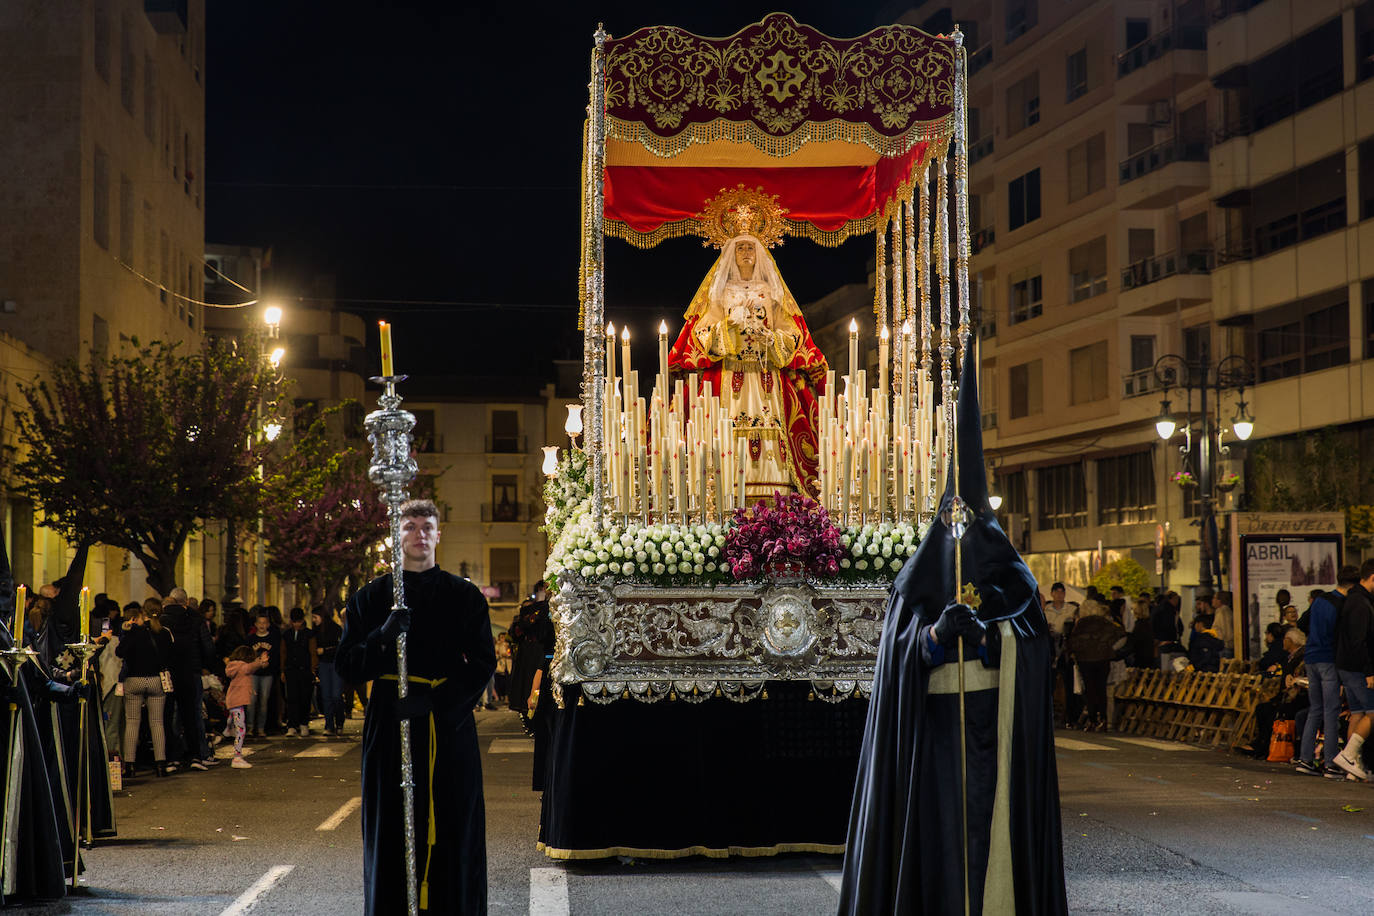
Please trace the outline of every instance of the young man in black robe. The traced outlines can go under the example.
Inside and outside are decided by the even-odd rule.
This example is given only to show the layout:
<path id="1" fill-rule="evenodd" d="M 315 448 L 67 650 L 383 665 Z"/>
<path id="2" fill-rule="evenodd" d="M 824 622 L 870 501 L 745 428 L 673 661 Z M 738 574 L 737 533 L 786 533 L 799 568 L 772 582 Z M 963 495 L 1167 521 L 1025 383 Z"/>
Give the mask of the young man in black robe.
<path id="1" fill-rule="evenodd" d="M 402 506 L 401 548 L 404 556 L 405 611 L 392 610 L 392 580 L 389 574 L 375 579 L 350 598 L 335 661 L 339 674 L 349 683 L 373 682 L 364 722 L 362 768 L 365 913 L 380 916 L 406 912 L 407 898 L 399 722 L 403 716 L 410 720 L 414 780 L 417 869 L 421 911 L 439 914 L 483 914 L 487 912 L 485 820 L 480 757 L 473 711 L 495 669 L 495 653 L 486 600 L 473 584 L 438 568 L 435 553 L 440 537 L 437 508 L 430 500 L 412 500 Z M 403 704 L 398 700 L 396 638 L 406 631 L 410 695 Z"/>
<path id="2" fill-rule="evenodd" d="M 842 914 L 955 914 L 964 912 L 966 883 L 969 914 L 1067 914 L 1050 687 L 1052 642 L 1034 578 L 999 527 L 987 499 L 975 374 L 964 372 L 958 404 L 958 481 L 948 480 L 940 511 L 913 559 L 899 574 L 887 609 L 853 801 L 839 908 Z M 964 669 L 967 766 L 961 758 L 958 667 Z M 956 492 L 968 509 L 961 525 L 949 514 Z M 958 581 L 955 576 L 955 534 L 962 552 Z M 977 366 L 976 354 L 966 351 L 963 366 Z"/>

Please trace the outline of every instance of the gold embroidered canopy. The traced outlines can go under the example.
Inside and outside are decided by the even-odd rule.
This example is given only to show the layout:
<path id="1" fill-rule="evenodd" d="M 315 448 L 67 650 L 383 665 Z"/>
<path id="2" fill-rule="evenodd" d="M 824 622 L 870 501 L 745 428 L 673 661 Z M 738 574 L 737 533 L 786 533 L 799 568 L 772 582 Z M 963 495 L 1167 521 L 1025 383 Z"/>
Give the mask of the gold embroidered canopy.
<path id="1" fill-rule="evenodd" d="M 725 38 L 706 38 L 672 26 L 649 27 L 604 43 L 605 232 L 643 247 L 699 230 L 694 217 L 722 188 L 743 184 L 777 194 L 789 211 L 784 230 L 832 246 L 855 234 L 873 231 L 932 157 L 946 149 L 954 125 L 957 42 L 904 25 L 887 26 L 850 40 L 830 37 L 780 12 Z"/>

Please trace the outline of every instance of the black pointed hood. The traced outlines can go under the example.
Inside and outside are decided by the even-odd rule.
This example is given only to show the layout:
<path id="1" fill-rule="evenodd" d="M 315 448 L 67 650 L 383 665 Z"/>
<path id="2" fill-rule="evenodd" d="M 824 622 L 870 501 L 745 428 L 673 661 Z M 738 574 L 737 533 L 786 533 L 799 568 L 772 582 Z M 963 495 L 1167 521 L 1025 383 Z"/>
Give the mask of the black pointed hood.
<path id="1" fill-rule="evenodd" d="M 999 525 L 989 503 L 982 443 L 982 424 L 978 393 L 976 344 L 971 340 L 966 348 L 960 374 L 956 428 L 959 470 L 957 492 L 973 516 L 961 542 L 962 583 L 976 586 L 981 602 L 977 613 L 985 623 L 1005 619 L 1023 619 L 1034 628 L 1044 628 L 1036 580 Z M 954 577 L 954 539 L 946 521 L 957 486 L 949 474 L 938 512 L 912 561 L 899 572 L 894 588 L 903 595 L 903 609 L 911 609 L 927 622 L 934 622 L 945 606 L 957 599 Z"/>
<path id="2" fill-rule="evenodd" d="M 66 574 L 61 580 L 60 590 L 53 602 L 51 614 L 39 637 L 36 648 L 45 666 L 50 670 L 55 660 L 64 650 L 66 645 L 77 640 L 79 633 L 79 600 L 87 564 L 89 544 L 82 544 L 77 547 Z"/>

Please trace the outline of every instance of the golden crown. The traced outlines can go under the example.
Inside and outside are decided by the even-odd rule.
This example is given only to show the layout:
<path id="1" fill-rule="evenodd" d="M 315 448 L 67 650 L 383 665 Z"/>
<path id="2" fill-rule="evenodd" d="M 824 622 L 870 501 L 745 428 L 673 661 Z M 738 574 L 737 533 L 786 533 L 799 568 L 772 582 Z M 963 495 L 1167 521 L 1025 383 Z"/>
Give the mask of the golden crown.
<path id="1" fill-rule="evenodd" d="M 748 189 L 741 183 L 734 189 L 722 188 L 716 197 L 707 201 L 702 211 L 697 217 L 704 240 L 702 245 L 711 245 L 719 249 L 739 235 L 748 234 L 754 236 L 767 248 L 783 243 L 784 218 L 788 211 L 779 204 L 776 195 L 767 194 L 762 187 Z"/>

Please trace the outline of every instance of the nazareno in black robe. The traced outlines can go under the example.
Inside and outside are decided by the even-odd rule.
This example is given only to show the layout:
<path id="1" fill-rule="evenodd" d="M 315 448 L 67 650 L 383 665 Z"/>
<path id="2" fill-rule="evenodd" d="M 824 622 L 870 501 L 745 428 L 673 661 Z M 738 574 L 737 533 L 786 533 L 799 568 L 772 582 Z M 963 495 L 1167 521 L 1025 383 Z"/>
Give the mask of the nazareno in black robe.
<path id="1" fill-rule="evenodd" d="M 427 894 L 422 897 L 422 911 L 447 914 L 485 914 L 487 910 L 485 819 L 480 756 L 473 711 L 496 667 L 487 601 L 472 583 L 435 568 L 419 573 L 405 572 L 405 596 L 412 620 L 407 641 L 411 694 L 417 705 L 411 720 L 418 880 L 424 885 L 427 870 Z M 349 600 L 335 668 L 348 683 L 373 682 L 364 722 L 362 772 L 365 913 L 378 916 L 405 912 L 407 901 L 401 776 L 396 646 L 379 632 L 393 605 L 390 574 L 372 581 Z M 432 785 L 435 841 L 427 848 Z M 429 687 L 415 679 L 444 680 L 438 687 Z"/>
<path id="2" fill-rule="evenodd" d="M 899 574 L 890 599 L 881 642 L 851 811 L 839 909 L 842 914 L 951 914 L 963 912 L 961 770 L 957 692 L 931 692 L 931 679 L 943 660 L 928 644 L 928 630 L 955 596 L 954 537 L 944 519 L 957 487 L 948 480 L 940 511 L 912 561 Z M 976 380 L 969 372 L 961 380 L 958 423 L 959 494 L 974 515 L 962 539 L 961 585 L 976 585 L 982 602 L 977 612 L 988 628 L 984 662 L 994 687 L 966 692 L 966 710 L 970 913 L 981 914 L 994 824 L 1001 696 L 1012 698 L 1006 808 L 1009 857 L 993 878 L 1010 882 L 1017 916 L 1067 913 L 1051 698 L 1051 644 L 1035 580 L 998 525 L 987 501 Z M 1014 682 L 1003 678 L 1001 669 L 1014 661 Z M 1007 907 L 990 900 L 986 912 L 999 914 Z M 977 365 L 975 354 L 966 352 L 964 365 Z"/>
<path id="3" fill-rule="evenodd" d="M 43 753 L 43 742 L 27 686 L 28 677 L 21 675 L 12 682 L 0 668 L 0 758 L 0 820 L 4 825 L 0 835 L 0 905 L 59 899 L 66 891 L 63 842 L 58 805 L 54 802 L 53 785 Z M 0 648 L 7 649 L 15 645 L 7 627 L 0 622 Z"/>

